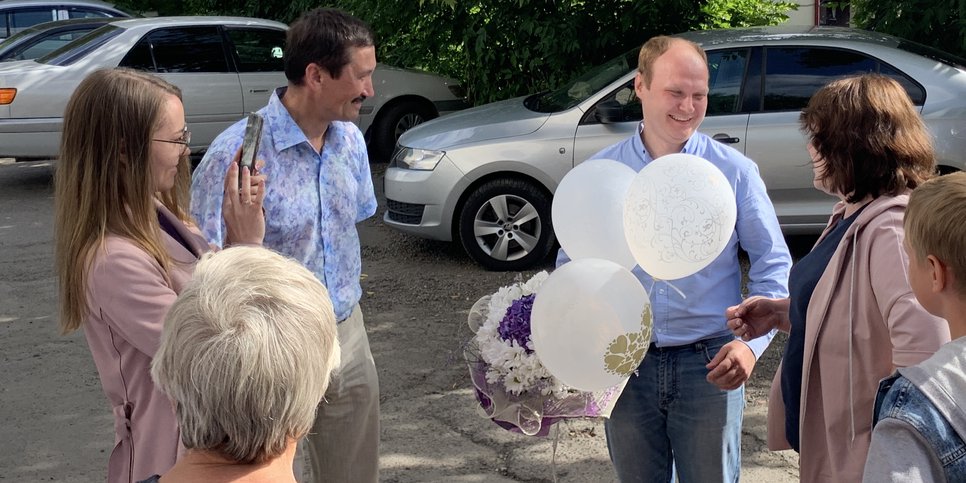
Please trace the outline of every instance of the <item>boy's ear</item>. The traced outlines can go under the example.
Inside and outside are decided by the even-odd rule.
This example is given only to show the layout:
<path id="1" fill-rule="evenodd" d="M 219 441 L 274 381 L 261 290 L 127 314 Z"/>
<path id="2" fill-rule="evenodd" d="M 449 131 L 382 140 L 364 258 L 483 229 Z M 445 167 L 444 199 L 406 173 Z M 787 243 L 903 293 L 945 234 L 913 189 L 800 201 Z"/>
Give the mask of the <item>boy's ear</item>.
<path id="1" fill-rule="evenodd" d="M 952 281 L 952 274 L 946 265 L 934 255 L 927 255 L 926 260 L 931 276 L 931 287 L 933 292 L 936 293 L 942 292 L 947 287 L 949 287 Z"/>

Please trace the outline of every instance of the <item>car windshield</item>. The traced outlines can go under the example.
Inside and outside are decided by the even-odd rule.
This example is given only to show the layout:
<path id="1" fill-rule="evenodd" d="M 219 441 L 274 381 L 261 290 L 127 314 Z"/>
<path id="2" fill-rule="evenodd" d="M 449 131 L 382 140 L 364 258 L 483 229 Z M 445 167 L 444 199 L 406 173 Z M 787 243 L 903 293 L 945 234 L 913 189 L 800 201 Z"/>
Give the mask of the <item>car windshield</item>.
<path id="1" fill-rule="evenodd" d="M 966 59 L 954 55 L 938 49 L 911 41 L 903 40 L 898 43 L 897 48 L 937 61 L 959 69 L 966 70 Z"/>
<path id="2" fill-rule="evenodd" d="M 78 39 L 48 54 L 38 58 L 35 62 L 46 64 L 62 66 L 69 65 L 82 58 L 101 45 L 122 32 L 121 28 L 111 25 L 105 25 Z"/>
<path id="3" fill-rule="evenodd" d="M 555 90 L 530 96 L 525 100 L 524 105 L 529 109 L 537 112 L 548 113 L 557 112 L 570 109 L 628 73 L 636 67 L 639 48 L 635 48 L 593 69 L 572 81 Z"/>
<path id="4" fill-rule="evenodd" d="M 1 41 L 0 42 L 0 50 L 19 42 L 22 39 L 26 37 L 31 37 L 39 31 L 45 30 L 49 27 L 42 23 L 37 26 L 27 28 Z"/>

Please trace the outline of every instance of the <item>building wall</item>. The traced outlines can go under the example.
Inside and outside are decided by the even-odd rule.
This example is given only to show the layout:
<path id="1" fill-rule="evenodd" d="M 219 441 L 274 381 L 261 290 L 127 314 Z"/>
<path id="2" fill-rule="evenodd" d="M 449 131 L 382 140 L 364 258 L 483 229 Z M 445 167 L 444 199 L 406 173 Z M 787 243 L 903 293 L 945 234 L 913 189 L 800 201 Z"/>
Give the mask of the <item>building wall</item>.
<path id="1" fill-rule="evenodd" d="M 795 0 L 799 5 L 798 10 L 788 12 L 789 18 L 786 24 L 789 25 L 815 25 L 815 5 L 818 0 Z"/>

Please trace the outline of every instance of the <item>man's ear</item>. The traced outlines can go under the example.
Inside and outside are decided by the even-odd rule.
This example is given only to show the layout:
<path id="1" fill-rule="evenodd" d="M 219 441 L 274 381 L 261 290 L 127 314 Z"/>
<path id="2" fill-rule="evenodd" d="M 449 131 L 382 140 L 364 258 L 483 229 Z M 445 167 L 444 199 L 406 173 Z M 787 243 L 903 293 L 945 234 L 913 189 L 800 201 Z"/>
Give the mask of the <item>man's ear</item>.
<path id="1" fill-rule="evenodd" d="M 318 64 L 314 63 L 308 63 L 306 67 L 305 72 L 304 82 L 305 82 L 312 86 L 318 86 L 323 84 L 325 79 L 324 73 L 322 69 Z"/>
<path id="2" fill-rule="evenodd" d="M 934 293 L 940 293 L 947 287 L 951 287 L 952 278 L 952 274 L 947 266 L 934 255 L 927 255 L 926 260 L 925 260 L 929 269 L 931 277 L 931 288 Z"/>
<path id="3" fill-rule="evenodd" d="M 645 89 L 643 74 L 639 70 L 635 77 L 634 84 L 634 88 L 636 95 L 641 100 L 642 94 Z"/>

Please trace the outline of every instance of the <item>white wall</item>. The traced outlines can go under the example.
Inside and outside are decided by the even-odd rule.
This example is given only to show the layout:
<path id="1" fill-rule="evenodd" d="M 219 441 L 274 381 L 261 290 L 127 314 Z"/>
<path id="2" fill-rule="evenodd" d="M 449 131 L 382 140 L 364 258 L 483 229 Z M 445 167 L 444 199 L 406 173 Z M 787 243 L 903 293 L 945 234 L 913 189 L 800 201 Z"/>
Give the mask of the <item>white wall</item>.
<path id="1" fill-rule="evenodd" d="M 815 25 L 815 5 L 818 0 L 795 0 L 799 5 L 798 11 L 788 11 L 789 19 L 784 23 L 787 25 Z"/>

